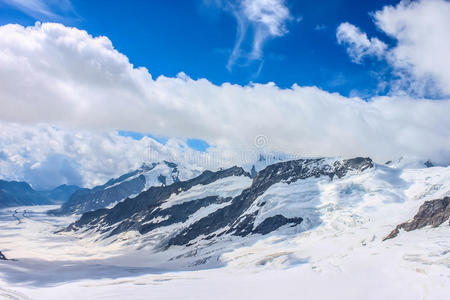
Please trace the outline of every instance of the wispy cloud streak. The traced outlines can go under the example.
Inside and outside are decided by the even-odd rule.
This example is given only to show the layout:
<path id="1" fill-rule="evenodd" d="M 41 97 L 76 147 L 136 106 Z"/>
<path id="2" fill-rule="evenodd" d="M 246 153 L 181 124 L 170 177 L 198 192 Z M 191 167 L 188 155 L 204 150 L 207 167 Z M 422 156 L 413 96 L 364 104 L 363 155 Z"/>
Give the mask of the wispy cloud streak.
<path id="1" fill-rule="evenodd" d="M 238 1 L 215 1 L 214 3 L 226 11 L 230 12 L 235 17 L 237 24 L 235 43 L 227 64 L 227 69 L 231 71 L 232 67 L 241 59 L 244 65 L 252 61 L 262 59 L 263 55 L 263 47 L 266 41 L 272 38 L 283 36 L 288 33 L 286 25 L 288 21 L 293 19 L 288 8 L 283 0 L 242 0 Z M 250 46 L 245 49 L 244 44 L 248 40 Z"/>
<path id="2" fill-rule="evenodd" d="M 52 0 L 48 1 L 38 0 L 0 0 L 0 2 L 3 2 L 17 9 L 34 18 L 39 19 L 60 19 L 64 16 L 69 15 L 75 15 L 74 9 L 70 0 Z"/>

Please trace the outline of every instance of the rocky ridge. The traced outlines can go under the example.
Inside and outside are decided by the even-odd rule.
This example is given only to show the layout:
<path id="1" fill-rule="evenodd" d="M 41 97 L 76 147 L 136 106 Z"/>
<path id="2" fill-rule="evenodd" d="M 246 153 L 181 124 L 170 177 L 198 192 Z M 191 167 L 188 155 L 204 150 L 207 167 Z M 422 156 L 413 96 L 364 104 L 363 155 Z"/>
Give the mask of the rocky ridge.
<path id="1" fill-rule="evenodd" d="M 111 237 L 130 231 L 136 231 L 143 235 L 166 228 L 171 228 L 160 240 L 159 247 L 166 248 L 173 246 L 190 245 L 199 239 L 208 240 L 225 235 L 244 237 L 251 234 L 267 234 L 284 226 L 295 226 L 303 222 L 302 216 L 288 217 L 279 214 L 268 217 L 257 225 L 255 221 L 260 209 L 265 203 L 259 203 L 259 209 L 250 211 L 249 209 L 258 197 L 275 184 L 282 182 L 289 184 L 296 181 L 311 178 L 326 176 L 331 180 L 336 177 L 341 178 L 351 172 L 361 172 L 374 166 L 370 158 L 357 158 L 345 160 L 319 158 L 315 159 L 303 159 L 277 163 L 269 166 L 254 175 L 254 179 L 250 179 L 251 175 L 238 166 L 216 172 L 206 171 L 199 176 L 190 180 L 177 182 L 167 186 L 152 187 L 132 199 L 126 199 L 110 209 L 101 209 L 83 214 L 79 220 L 68 227 L 66 231 L 95 231 L 106 237 Z M 223 186 L 216 183 L 229 180 L 238 180 L 232 183 L 242 189 L 235 195 L 225 195 Z M 184 201 L 171 203 L 171 199 L 182 198 L 198 190 L 208 192 L 207 196 L 192 197 Z M 200 211 L 208 211 L 204 216 Z"/>
<path id="2" fill-rule="evenodd" d="M 419 209 L 417 213 L 412 220 L 398 225 L 390 234 L 383 239 L 383 241 L 394 238 L 400 233 L 400 230 L 410 231 L 422 228 L 428 226 L 430 226 L 434 228 L 439 226 L 445 222 L 450 219 L 450 197 L 443 197 L 445 198 L 427 201 L 422 204 Z"/>

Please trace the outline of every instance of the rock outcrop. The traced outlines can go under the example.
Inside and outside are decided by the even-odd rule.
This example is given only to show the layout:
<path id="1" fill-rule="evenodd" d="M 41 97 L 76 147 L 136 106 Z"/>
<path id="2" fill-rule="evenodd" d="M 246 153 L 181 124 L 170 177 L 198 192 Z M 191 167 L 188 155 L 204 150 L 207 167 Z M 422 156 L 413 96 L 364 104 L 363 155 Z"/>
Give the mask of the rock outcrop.
<path id="1" fill-rule="evenodd" d="M 198 177 L 185 181 L 179 181 L 167 186 L 162 186 L 152 187 L 138 196 L 132 199 L 127 199 L 110 209 L 100 209 L 95 211 L 84 213 L 80 219 L 69 227 L 69 230 L 77 230 L 78 228 L 96 226 L 100 224 L 110 226 L 116 224 L 120 224 L 112 230 L 110 234 L 113 235 L 130 230 L 137 230 L 142 234 L 146 233 L 154 228 L 151 220 L 155 218 L 169 218 L 163 222 L 158 222 L 158 226 L 165 226 L 178 222 L 183 222 L 188 215 L 188 211 L 194 211 L 201 207 L 207 206 L 212 203 L 219 203 L 229 199 L 221 199 L 218 197 L 208 197 L 201 199 L 178 205 L 163 210 L 160 205 L 171 196 L 190 190 L 193 186 L 202 185 L 206 186 L 218 180 L 232 176 L 243 176 L 250 177 L 250 175 L 241 168 L 237 167 L 233 167 L 228 169 L 215 172 L 209 171 L 205 171 Z"/>
<path id="2" fill-rule="evenodd" d="M 439 226 L 450 218 L 450 197 L 444 197 L 446 198 L 427 201 L 421 205 L 418 212 L 411 221 L 403 223 L 399 225 L 387 236 L 383 240 L 390 239 L 396 237 L 399 233 L 401 228 L 406 231 L 410 231 L 422 228 L 426 226 L 437 227 Z"/>
<path id="3" fill-rule="evenodd" d="M 184 245 L 201 236 L 207 236 L 207 238 L 213 238 L 216 231 L 226 228 L 229 228 L 220 234 L 229 234 L 243 237 L 254 233 L 266 234 L 278 229 L 280 227 L 287 224 L 294 226 L 301 223 L 304 220 L 299 216 L 295 218 L 286 218 L 280 215 L 269 218 L 264 221 L 258 227 L 254 228 L 256 218 L 258 211 L 247 215 L 245 211 L 252 205 L 254 201 L 272 186 L 275 184 L 283 181 L 289 184 L 296 181 L 314 177 L 327 176 L 331 179 L 335 177 L 342 178 L 349 172 L 354 171 L 361 172 L 373 166 L 371 159 L 359 157 L 342 161 L 338 160 L 332 162 L 322 158 L 316 159 L 303 159 L 277 163 L 269 166 L 257 173 L 253 180 L 252 185 L 238 196 L 233 199 L 230 205 L 216 211 L 194 223 L 169 240 L 167 246 L 176 245 Z"/>

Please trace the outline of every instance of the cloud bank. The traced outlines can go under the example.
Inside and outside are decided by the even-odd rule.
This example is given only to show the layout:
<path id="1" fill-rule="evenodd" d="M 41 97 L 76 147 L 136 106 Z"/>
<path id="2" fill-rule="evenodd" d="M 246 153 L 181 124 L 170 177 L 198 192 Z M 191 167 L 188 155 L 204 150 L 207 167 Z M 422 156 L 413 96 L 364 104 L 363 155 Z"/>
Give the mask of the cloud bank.
<path id="1" fill-rule="evenodd" d="M 193 80 L 183 73 L 174 78 L 164 77 L 153 78 L 147 69 L 134 67 L 126 56 L 116 51 L 107 37 L 94 37 L 82 30 L 52 23 L 37 24 L 33 26 L 7 25 L 0 27 L 0 133 L 0 158 L 1 174 L 18 174 L 24 178 L 43 178 L 35 185 L 48 186 L 45 175 L 59 170 L 55 183 L 97 184 L 140 164 L 142 155 L 150 142 L 148 138 L 138 141 L 119 136 L 115 130 L 127 130 L 171 137 L 179 139 L 196 138 L 205 140 L 217 151 L 235 151 L 255 147 L 255 137 L 267 137 L 266 150 L 306 156 L 369 156 L 380 162 L 406 155 L 429 159 L 437 163 L 450 164 L 450 100 L 446 99 L 435 101 L 405 96 L 375 97 L 365 101 L 357 97 L 349 98 L 314 87 L 293 86 L 288 89 L 281 89 L 272 83 L 243 86 L 228 84 L 216 85 L 205 79 Z M 160 153 L 177 152 L 181 155 L 185 149 L 178 144 L 172 147 L 155 144 Z"/>
<path id="2" fill-rule="evenodd" d="M 379 30 L 391 38 L 395 40 L 395 45 L 388 49 L 385 44 L 376 38 L 368 39 L 366 34 L 354 25 L 347 23 L 343 23 L 338 27 L 336 35 L 339 43 L 345 45 L 351 59 L 359 64 L 365 56 L 375 55 L 379 58 L 383 57 L 393 69 L 396 80 L 391 82 L 392 90 L 398 93 L 405 92 L 421 96 L 428 95 L 435 97 L 450 97 L 450 40 L 449 36 L 450 20 L 450 2 L 442 0 L 421 0 L 419 1 L 401 1 L 397 6 L 386 6 L 381 10 L 372 14 L 375 23 Z"/>
<path id="3" fill-rule="evenodd" d="M 34 188 L 42 190 L 50 189 L 62 184 L 75 184 L 88 187 L 103 184 L 111 178 L 119 176 L 132 169 L 136 169 L 144 162 L 159 162 L 164 160 L 202 167 L 217 167 L 217 161 L 210 161 L 211 154 L 197 152 L 187 147 L 185 143 L 179 140 L 169 139 L 164 145 L 149 137 L 137 140 L 119 135 L 116 131 L 90 130 L 59 128 L 45 124 L 26 125 L 0 121 L 0 172 L 2 179 L 11 180 L 24 180 L 31 184 Z"/>

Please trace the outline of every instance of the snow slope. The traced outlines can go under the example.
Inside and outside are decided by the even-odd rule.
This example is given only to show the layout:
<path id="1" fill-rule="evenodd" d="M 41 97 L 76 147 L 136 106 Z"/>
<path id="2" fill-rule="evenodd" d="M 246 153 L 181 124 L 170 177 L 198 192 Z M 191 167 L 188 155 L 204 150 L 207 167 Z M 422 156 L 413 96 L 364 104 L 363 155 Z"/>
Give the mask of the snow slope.
<path id="1" fill-rule="evenodd" d="M 287 217 L 302 216 L 305 221 L 294 227 L 285 226 L 266 235 L 254 234 L 243 238 L 239 236 L 225 236 L 208 245 L 208 240 L 198 240 L 193 247 L 173 246 L 165 251 L 155 252 L 143 235 L 126 232 L 113 242 L 96 238 L 81 238 L 78 233 L 53 234 L 56 230 L 64 228 L 75 218 L 45 216 L 43 207 L 23 208 L 31 211 L 23 217 L 20 225 L 12 216 L 13 210 L 2 210 L 0 214 L 0 227 L 1 251 L 9 258 L 19 260 L 0 262 L 0 295 L 9 295 L 18 299 L 59 299 L 63 294 L 65 299 L 212 299 L 351 299 L 448 299 L 450 287 L 450 227 L 447 222 L 436 228 L 426 228 L 409 232 L 401 232 L 397 238 L 381 241 L 396 225 L 411 219 L 424 201 L 443 197 L 450 194 L 450 168 L 437 167 L 418 169 L 404 169 L 381 165 L 377 165 L 362 172 L 349 173 L 341 178 L 315 177 L 289 183 L 277 182 L 264 191 L 245 212 L 250 214 L 258 204 L 264 202 L 255 220 L 255 227 L 262 219 L 281 213 Z M 211 257 L 211 253 L 218 253 L 217 264 L 191 264 L 201 258 Z M 180 194 L 180 199 L 175 196 L 170 200 L 183 201 L 189 198 Z M 186 256 L 187 250 L 191 252 L 192 256 Z"/>

